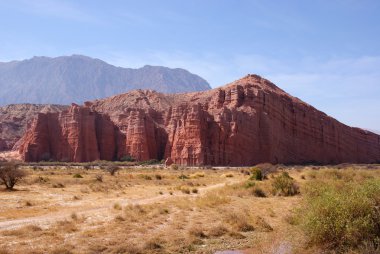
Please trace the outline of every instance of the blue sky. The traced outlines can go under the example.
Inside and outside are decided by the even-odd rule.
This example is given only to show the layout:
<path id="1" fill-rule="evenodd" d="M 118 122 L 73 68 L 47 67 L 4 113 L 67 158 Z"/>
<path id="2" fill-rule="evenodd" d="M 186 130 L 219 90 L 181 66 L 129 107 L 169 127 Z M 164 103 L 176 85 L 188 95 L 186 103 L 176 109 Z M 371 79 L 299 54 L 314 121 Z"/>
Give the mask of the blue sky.
<path id="1" fill-rule="evenodd" d="M 249 73 L 256 73 L 271 80 L 283 89 L 347 124 L 380 131 L 380 1 L 358 0 L 301 0 L 297 1 L 215 0 L 122 0 L 118 1 L 50 0 L 0 0 L 0 61 L 19 60 L 36 56 L 53 56 L 81 54 L 102 59 L 114 65 L 126 67 L 140 67 L 146 64 L 185 68 L 207 79 L 213 87 L 224 85 Z"/>

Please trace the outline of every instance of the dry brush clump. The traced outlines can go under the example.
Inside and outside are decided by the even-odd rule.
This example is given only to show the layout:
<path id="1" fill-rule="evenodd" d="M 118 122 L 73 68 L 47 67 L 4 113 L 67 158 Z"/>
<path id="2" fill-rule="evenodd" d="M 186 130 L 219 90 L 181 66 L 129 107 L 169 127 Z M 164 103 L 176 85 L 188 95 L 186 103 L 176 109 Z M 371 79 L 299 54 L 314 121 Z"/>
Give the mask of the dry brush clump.
<path id="1" fill-rule="evenodd" d="M 231 210 L 233 211 L 226 212 L 224 215 L 224 221 L 229 225 L 235 230 L 239 232 L 246 232 L 253 231 L 254 227 L 250 221 L 250 216 L 244 211 L 237 211 Z"/>
<path id="2" fill-rule="evenodd" d="M 380 182 L 378 178 L 377 180 L 367 180 L 363 182 L 315 182 L 309 185 L 306 189 L 306 193 L 305 202 L 300 213 L 299 218 L 300 224 L 309 238 L 310 244 L 321 246 L 325 248 L 339 252 L 345 252 L 351 249 L 356 249 L 369 244 L 373 246 L 378 252 L 380 248 Z"/>
<path id="3" fill-rule="evenodd" d="M 227 196 L 218 194 L 217 192 L 210 192 L 196 199 L 195 203 L 198 207 L 203 208 L 207 207 L 210 208 L 214 208 L 222 205 L 229 204 L 227 203 L 231 202 L 231 198 Z"/>
<path id="4" fill-rule="evenodd" d="M 13 190 L 14 186 L 22 179 L 27 175 L 26 172 L 20 169 L 18 164 L 13 162 L 6 162 L 4 163 L 0 163 L 0 184 L 4 184 L 7 190 Z"/>
<path id="5" fill-rule="evenodd" d="M 278 176 L 273 179 L 272 186 L 273 187 L 272 192 L 274 195 L 287 196 L 293 196 L 299 193 L 299 187 L 293 178 L 286 172 L 282 172 L 281 175 Z"/>

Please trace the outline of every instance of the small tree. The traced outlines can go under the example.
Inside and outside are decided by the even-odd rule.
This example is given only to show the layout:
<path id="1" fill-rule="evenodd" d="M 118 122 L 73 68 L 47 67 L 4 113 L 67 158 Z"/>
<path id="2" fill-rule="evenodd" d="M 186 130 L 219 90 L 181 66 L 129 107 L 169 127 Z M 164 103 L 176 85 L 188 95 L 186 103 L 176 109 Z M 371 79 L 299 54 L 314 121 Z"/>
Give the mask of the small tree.
<path id="1" fill-rule="evenodd" d="M 120 169 L 118 166 L 111 163 L 112 164 L 107 165 L 106 167 L 106 171 L 107 171 L 109 172 L 111 176 L 114 176 L 116 172 Z"/>
<path id="2" fill-rule="evenodd" d="M 13 162 L 9 162 L 5 163 L 1 163 L 0 166 L 0 183 L 5 185 L 7 190 L 13 190 L 13 188 L 19 180 L 20 180 L 26 176 L 26 173 L 22 170 L 19 169 L 17 164 Z"/>

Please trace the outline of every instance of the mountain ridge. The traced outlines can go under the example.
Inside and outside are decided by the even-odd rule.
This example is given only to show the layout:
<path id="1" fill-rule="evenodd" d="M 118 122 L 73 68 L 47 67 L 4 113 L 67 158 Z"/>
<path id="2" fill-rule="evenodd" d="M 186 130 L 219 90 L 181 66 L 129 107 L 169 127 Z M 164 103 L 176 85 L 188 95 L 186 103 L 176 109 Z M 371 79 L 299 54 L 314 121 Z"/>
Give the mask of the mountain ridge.
<path id="1" fill-rule="evenodd" d="M 85 101 L 102 98 L 136 89 L 152 89 L 163 92 L 170 93 L 174 93 L 196 91 L 201 91 L 211 89 L 210 85 L 202 78 L 184 69 L 159 66 L 146 65 L 140 68 L 126 68 L 114 66 L 100 59 L 79 55 L 54 57 L 38 56 L 26 60 L 5 62 L 0 63 L 0 106 L 11 104 L 31 103 L 36 104 L 69 104 L 72 102 L 81 104 Z"/>

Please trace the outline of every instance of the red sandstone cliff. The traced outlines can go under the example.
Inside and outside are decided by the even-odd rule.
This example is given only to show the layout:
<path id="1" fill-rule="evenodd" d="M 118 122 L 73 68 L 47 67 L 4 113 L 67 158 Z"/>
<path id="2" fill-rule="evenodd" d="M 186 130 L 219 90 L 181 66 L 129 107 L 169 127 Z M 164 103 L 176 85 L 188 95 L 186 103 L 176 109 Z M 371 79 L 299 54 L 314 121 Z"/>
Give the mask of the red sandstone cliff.
<path id="1" fill-rule="evenodd" d="M 223 87 L 203 92 L 180 94 L 163 94 L 148 90 L 139 90 L 88 103 L 83 107 L 74 106 L 67 112 L 56 114 L 41 114 L 25 135 L 20 151 L 26 161 L 40 160 L 43 152 L 49 150 L 55 159 L 66 159 L 76 161 L 86 161 L 98 159 L 113 159 L 125 155 L 130 155 L 139 160 L 171 158 L 174 163 L 185 165 L 250 165 L 263 162 L 280 163 L 340 163 L 344 162 L 359 163 L 371 163 L 380 161 L 380 136 L 357 128 L 348 127 L 296 98 L 289 95 L 270 82 L 256 75 L 250 75 Z M 114 134 L 115 129 L 120 130 L 121 134 Z M 111 117 L 103 122 L 93 119 L 105 119 Z"/>
<path id="2" fill-rule="evenodd" d="M 112 121 L 110 121 L 109 117 L 92 111 L 88 107 L 83 107 L 73 104 L 70 109 L 59 113 L 40 113 L 33 122 L 29 132 L 28 130 L 22 139 L 22 143 L 20 147 L 20 152 L 24 161 L 31 161 L 50 160 L 82 162 L 86 161 L 103 160 L 114 160 L 119 158 L 119 153 L 124 154 L 121 147 L 118 146 L 120 140 L 124 138 Z"/>
<path id="3" fill-rule="evenodd" d="M 2 151 L 17 150 L 19 147 L 19 140 L 24 134 L 26 130 L 38 113 L 59 112 L 63 110 L 68 108 L 68 106 L 47 104 L 11 104 L 11 105 L 0 107 L 0 152 Z"/>

